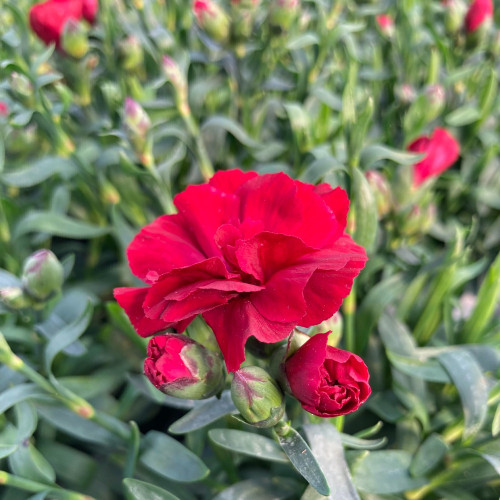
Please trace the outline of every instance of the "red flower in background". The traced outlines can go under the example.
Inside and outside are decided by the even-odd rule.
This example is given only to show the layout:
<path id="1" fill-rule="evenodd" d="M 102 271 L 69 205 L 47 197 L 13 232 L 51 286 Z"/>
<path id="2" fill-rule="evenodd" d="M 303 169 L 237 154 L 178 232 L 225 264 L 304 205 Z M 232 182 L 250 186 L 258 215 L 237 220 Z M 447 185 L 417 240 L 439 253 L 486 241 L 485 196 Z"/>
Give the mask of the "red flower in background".
<path id="1" fill-rule="evenodd" d="M 355 354 L 327 345 L 329 333 L 315 334 L 293 354 L 285 363 L 285 374 L 292 393 L 300 402 L 303 408 L 309 412 L 322 417 L 332 417 L 346 414 L 356 410 L 367 399 L 371 392 L 369 384 L 369 372 L 363 360 Z"/>
<path id="2" fill-rule="evenodd" d="M 419 186 L 430 177 L 437 176 L 455 163 L 459 156 L 460 146 L 454 137 L 445 129 L 436 128 L 431 137 L 425 136 L 419 137 L 408 146 L 409 151 L 417 153 L 426 153 L 426 157 L 413 167 L 414 173 L 414 185 Z"/>
<path id="3" fill-rule="evenodd" d="M 1 101 L 0 102 L 0 117 L 4 117 L 8 116 L 9 112 L 9 110 L 8 106 L 5 102 Z"/>
<path id="4" fill-rule="evenodd" d="M 376 16 L 376 21 L 381 32 L 385 35 L 389 37 L 393 35 L 395 30 L 394 21 L 393 17 L 389 15 L 385 14 L 381 14 Z"/>
<path id="5" fill-rule="evenodd" d="M 48 0 L 48 1 L 37 4 L 30 9 L 29 16 L 30 26 L 37 36 L 46 44 L 55 43 L 58 48 L 60 47 L 61 38 L 66 22 L 71 19 L 78 21 L 84 19 L 90 23 L 94 23 L 98 9 L 98 0 Z"/>
<path id="6" fill-rule="evenodd" d="M 469 7 L 465 19 L 465 28 L 467 33 L 472 33 L 482 25 L 485 21 L 493 16 L 493 0 L 474 0 Z"/>
<path id="7" fill-rule="evenodd" d="M 207 184 L 190 186 L 173 199 L 179 213 L 160 217 L 140 231 L 128 248 L 128 258 L 132 272 L 146 283 L 146 288 L 115 288 L 115 297 L 128 315 L 138 333 L 145 338 L 172 326 L 181 332 L 200 313 L 214 331 L 229 371 L 236 371 L 245 359 L 244 346 L 250 335 L 265 343 L 277 342 L 287 337 L 295 326 L 313 326 L 332 316 L 349 293 L 354 279 L 363 267 L 367 258 L 364 249 L 359 246 L 344 232 L 349 204 L 346 193 L 340 188 L 332 189 L 328 184 L 312 185 L 293 180 L 283 173 L 262 175 L 232 170 L 216 173 Z"/>

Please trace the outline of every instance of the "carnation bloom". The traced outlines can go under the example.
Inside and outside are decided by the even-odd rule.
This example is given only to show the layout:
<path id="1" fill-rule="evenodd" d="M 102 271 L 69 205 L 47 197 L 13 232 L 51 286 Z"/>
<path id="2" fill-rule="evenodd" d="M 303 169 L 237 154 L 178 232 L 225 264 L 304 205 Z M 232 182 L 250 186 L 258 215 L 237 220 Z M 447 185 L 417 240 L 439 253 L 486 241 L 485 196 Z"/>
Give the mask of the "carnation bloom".
<path id="1" fill-rule="evenodd" d="M 454 164 L 458 158 L 460 150 L 460 146 L 454 137 L 446 129 L 436 128 L 431 137 L 425 136 L 419 137 L 408 146 L 409 151 L 417 153 L 426 153 L 425 157 L 413 167 L 414 175 L 414 185 L 418 186 L 431 177 L 437 176 Z"/>
<path id="2" fill-rule="evenodd" d="M 97 14 L 98 6 L 97 0 L 49 0 L 35 5 L 30 9 L 29 16 L 30 26 L 37 36 L 46 44 L 55 43 L 60 49 L 61 39 L 66 22 L 71 19 L 77 21 L 84 19 L 90 23 L 94 22 Z"/>
<path id="3" fill-rule="evenodd" d="M 332 316 L 349 293 L 354 279 L 363 267 L 367 258 L 364 249 L 356 244 L 345 232 L 349 203 L 346 193 L 341 188 L 332 189 L 328 184 L 312 185 L 293 180 L 283 173 L 260 175 L 256 173 L 231 170 L 216 173 L 207 184 L 190 186 L 173 199 L 179 213 L 160 217 L 140 231 L 131 243 L 127 253 L 132 272 L 146 283 L 145 287 L 115 289 L 115 297 L 128 315 L 137 332 L 145 338 L 172 326 L 181 332 L 200 313 L 214 332 L 229 371 L 236 371 L 245 359 L 244 346 L 250 335 L 265 343 L 274 343 L 286 338 L 295 326 L 313 326 Z"/>
<path id="4" fill-rule="evenodd" d="M 8 116 L 9 112 L 9 109 L 7 103 L 3 101 L 0 101 L 0 117 L 3 117 Z"/>
<path id="5" fill-rule="evenodd" d="M 376 16 L 376 18 L 375 18 L 381 32 L 385 35 L 391 37 L 394 33 L 394 21 L 392 17 L 392 16 L 385 14 L 381 14 Z"/>
<path id="6" fill-rule="evenodd" d="M 285 374 L 292 393 L 300 402 L 303 408 L 309 412 L 321 417 L 332 417 L 346 414 L 356 410 L 367 399 L 371 392 L 369 384 L 369 372 L 363 360 L 353 353 L 327 345 L 329 333 L 322 333 L 313 336 L 294 353 L 285 363 Z"/>
<path id="7" fill-rule="evenodd" d="M 474 0 L 469 7 L 465 19 L 465 28 L 467 33 L 471 33 L 478 29 L 486 20 L 492 18 L 493 14 L 493 0 Z"/>

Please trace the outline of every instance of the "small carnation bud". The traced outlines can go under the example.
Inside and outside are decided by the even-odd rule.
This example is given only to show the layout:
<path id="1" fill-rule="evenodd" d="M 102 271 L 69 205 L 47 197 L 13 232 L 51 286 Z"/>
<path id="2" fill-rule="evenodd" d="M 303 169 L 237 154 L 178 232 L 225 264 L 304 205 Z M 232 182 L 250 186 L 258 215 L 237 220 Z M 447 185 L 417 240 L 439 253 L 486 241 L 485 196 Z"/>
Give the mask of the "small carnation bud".
<path id="1" fill-rule="evenodd" d="M 89 48 L 87 30 L 82 22 L 77 21 L 73 19 L 67 19 L 69 20 L 65 23 L 61 39 L 61 47 L 65 53 L 77 59 L 83 58 L 87 53 Z"/>
<path id="2" fill-rule="evenodd" d="M 399 85 L 395 86 L 394 93 L 398 100 L 403 104 L 410 104 L 415 100 L 417 95 L 415 90 L 412 85 L 406 83 Z"/>
<path id="3" fill-rule="evenodd" d="M 284 412 L 284 395 L 273 378 L 264 370 L 258 367 L 252 366 L 243 368 L 233 373 L 235 374 L 231 386 L 231 392 L 232 400 L 242 416 L 246 421 L 257 427 L 271 427 L 277 424 L 283 416 Z"/>
<path id="4" fill-rule="evenodd" d="M 120 194 L 112 183 L 105 179 L 101 186 L 101 191 L 102 199 L 105 203 L 110 205 L 114 205 L 120 202 Z"/>
<path id="5" fill-rule="evenodd" d="M 474 0 L 470 5 L 466 14 L 464 23 L 466 32 L 470 35 L 480 29 L 486 30 L 490 28 L 492 24 L 493 12 L 493 0 Z"/>
<path id="6" fill-rule="evenodd" d="M 10 88 L 17 94 L 23 97 L 32 97 L 33 93 L 33 86 L 29 79 L 25 76 L 17 72 L 11 72 L 9 80 Z"/>
<path id="7" fill-rule="evenodd" d="M 125 99 L 124 112 L 124 124 L 127 134 L 137 153 L 143 153 L 145 148 L 147 135 L 151 125 L 149 117 L 139 103 L 128 97 Z"/>
<path id="8" fill-rule="evenodd" d="M 208 398 L 221 391 L 224 383 L 224 375 L 221 355 L 211 351 L 185 335 L 177 334 L 166 334 L 153 337 L 149 342 L 147 352 L 148 356 L 144 364 L 145 374 L 154 386 L 167 395 L 179 398 L 200 400 Z"/>
<path id="9" fill-rule="evenodd" d="M 30 305 L 30 301 L 28 297 L 27 298 L 23 291 L 20 287 L 9 287 L 0 290 L 0 302 L 9 308 L 15 310 L 22 309 Z"/>
<path id="10" fill-rule="evenodd" d="M 415 204 L 403 214 L 401 214 L 401 222 L 400 226 L 402 234 L 407 237 L 412 238 L 424 235 L 427 233 L 434 223 L 436 219 L 436 208 L 435 204 L 431 202 L 422 206 Z"/>
<path id="11" fill-rule="evenodd" d="M 393 18 L 389 15 L 385 14 L 381 14 L 376 16 L 376 21 L 380 31 L 385 37 L 390 38 L 394 37 L 395 31 L 395 27 Z"/>
<path id="12" fill-rule="evenodd" d="M 183 100 L 187 100 L 187 84 L 186 77 L 177 63 L 177 62 L 168 56 L 163 56 L 163 69 L 166 76 L 174 88 L 178 96 Z"/>
<path id="13" fill-rule="evenodd" d="M 126 38 L 119 43 L 119 53 L 122 67 L 127 71 L 131 71 L 139 69 L 142 65 L 144 57 L 144 54 L 142 46 L 139 40 L 136 36 L 131 35 Z"/>
<path id="14" fill-rule="evenodd" d="M 3 117 L 7 117 L 9 113 L 9 109 L 7 103 L 3 101 L 0 101 L 0 118 Z"/>
<path id="15" fill-rule="evenodd" d="M 425 91 L 426 103 L 426 109 L 427 121 L 431 121 L 439 117 L 443 110 L 445 106 L 446 100 L 446 94 L 444 89 L 442 85 L 437 84 L 433 84 L 426 87 Z"/>
<path id="16" fill-rule="evenodd" d="M 22 277 L 23 286 L 27 293 L 34 298 L 42 301 L 47 299 L 61 289 L 64 277 L 64 271 L 62 266 L 58 259 L 50 250 L 42 249 L 31 255 L 24 263 Z"/>
<path id="17" fill-rule="evenodd" d="M 269 16 L 269 21 L 272 26 L 279 28 L 283 31 L 288 31 L 298 14 L 300 6 L 299 0 L 277 0 L 272 4 Z"/>
<path id="18" fill-rule="evenodd" d="M 451 34 L 457 33 L 461 28 L 463 24 L 465 15 L 467 10 L 467 5 L 464 0 L 443 0 L 442 4 L 445 9 L 445 17 L 444 22 L 446 31 Z"/>
<path id="19" fill-rule="evenodd" d="M 193 4 L 193 10 L 199 27 L 209 36 L 214 40 L 220 43 L 226 42 L 229 36 L 230 20 L 228 16 L 221 6 L 216 3 L 212 0 L 195 0 Z"/>
<path id="20" fill-rule="evenodd" d="M 380 172 L 373 170 L 365 172 L 365 176 L 370 186 L 375 197 L 377 207 L 377 211 L 380 218 L 384 217 L 391 209 L 393 205 L 392 194 L 390 186 L 385 176 Z M 330 327 L 326 327 L 322 330 L 334 330 Z"/>
<path id="21" fill-rule="evenodd" d="M 24 155 L 32 151 L 38 142 L 37 125 L 30 125 L 23 128 L 14 128 L 10 130 L 6 137 L 5 146 L 6 151 L 10 154 L 20 154 Z"/>

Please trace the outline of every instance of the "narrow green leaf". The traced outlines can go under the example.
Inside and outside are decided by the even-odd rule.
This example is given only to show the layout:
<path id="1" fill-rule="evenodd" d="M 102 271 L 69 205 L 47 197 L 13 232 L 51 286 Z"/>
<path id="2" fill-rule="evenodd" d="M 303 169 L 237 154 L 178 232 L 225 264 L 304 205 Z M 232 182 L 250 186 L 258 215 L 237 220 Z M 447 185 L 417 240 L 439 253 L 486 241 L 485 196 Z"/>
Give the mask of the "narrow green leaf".
<path id="1" fill-rule="evenodd" d="M 360 161 L 365 170 L 370 168 L 377 162 L 381 160 L 390 160 L 401 165 L 413 165 L 423 158 L 424 155 L 420 154 L 410 153 L 406 151 L 397 150 L 389 147 L 378 144 L 374 144 L 366 147 L 362 150 Z"/>
<path id="2" fill-rule="evenodd" d="M 413 376 L 431 382 L 450 383 L 451 379 L 447 373 L 439 363 L 438 361 L 430 359 L 419 359 L 415 357 L 402 356 L 387 350 L 387 356 L 393 366 L 406 375 Z"/>
<path id="3" fill-rule="evenodd" d="M 87 239 L 102 236 L 109 232 L 109 228 L 97 226 L 86 222 L 80 221 L 64 215 L 41 211 L 31 211 L 26 214 L 18 223 L 15 227 L 13 233 L 14 237 L 18 238 L 28 233 L 37 232 L 47 233 L 51 235 L 77 239 Z"/>
<path id="4" fill-rule="evenodd" d="M 32 399 L 41 400 L 52 400 L 53 398 L 47 394 L 47 392 L 32 383 L 27 383 L 12 387 L 0 394 L 0 414 L 4 413 L 8 409 L 20 402 Z"/>
<path id="5" fill-rule="evenodd" d="M 436 468 L 440 463 L 442 461 L 448 450 L 448 446 L 438 434 L 431 434 L 426 439 L 419 447 L 412 460 L 410 467 L 410 472 L 413 477 L 420 477 L 426 475 Z"/>
<path id="6" fill-rule="evenodd" d="M 240 124 L 233 120 L 224 116 L 212 116 L 203 123 L 202 127 L 202 131 L 213 127 L 225 130 L 231 134 L 243 145 L 252 148 L 257 148 L 261 147 L 261 144 L 255 140 L 242 128 Z"/>
<path id="7" fill-rule="evenodd" d="M 5 172 L 1 178 L 3 183 L 12 186 L 23 188 L 31 187 L 39 184 L 54 175 L 61 175 L 64 179 L 68 179 L 76 173 L 77 169 L 70 159 L 58 157 L 47 156 L 37 161 L 30 163 L 27 167 L 10 172 Z"/>
<path id="8" fill-rule="evenodd" d="M 387 438 L 383 437 L 378 439 L 368 440 L 342 433 L 340 433 L 341 441 L 344 446 L 348 448 L 356 449 L 369 450 L 375 450 L 381 448 L 385 446 L 387 442 Z"/>
<path id="9" fill-rule="evenodd" d="M 464 438 L 474 435 L 480 430 L 485 421 L 487 414 L 488 392 L 488 384 L 478 364 L 472 355 L 464 349 L 455 348 L 441 353 L 437 356 L 439 360 L 449 374 L 459 393 L 462 403 L 465 420 Z"/>
<path id="10" fill-rule="evenodd" d="M 154 431 L 150 431 L 143 440 L 145 452 L 140 456 L 140 462 L 151 470 L 168 479 L 178 482 L 193 482 L 202 480 L 209 474 L 209 470 L 203 462 L 193 453 L 176 440 L 162 433 Z"/>
<path id="11" fill-rule="evenodd" d="M 13 473 L 31 480 L 38 481 L 45 483 L 53 483 L 55 480 L 55 471 L 39 451 L 30 443 L 27 442 L 19 447 L 16 451 L 8 457 L 9 465 Z"/>
<path id="12" fill-rule="evenodd" d="M 169 428 L 169 432 L 173 434 L 184 434 L 204 427 L 214 422 L 220 418 L 226 415 L 237 413 L 229 391 L 224 391 L 220 399 L 215 397 L 211 398 L 197 406 L 188 413 L 172 424 Z"/>
<path id="13" fill-rule="evenodd" d="M 130 421 L 130 428 L 131 430 L 127 456 L 124 468 L 124 477 L 133 477 L 136 465 L 137 460 L 139 455 L 140 441 L 141 435 L 138 427 L 135 421 Z"/>
<path id="14" fill-rule="evenodd" d="M 287 49 L 291 51 L 300 49 L 319 44 L 319 38 L 317 34 L 311 32 L 307 32 L 296 36 L 292 37 L 288 40 L 286 45 Z"/>
<path id="15" fill-rule="evenodd" d="M 319 181 L 323 179 L 323 177 L 332 172 L 341 171 L 346 171 L 347 169 L 345 165 L 338 161 L 335 157 L 328 155 L 328 156 L 319 158 L 315 160 L 309 165 L 305 169 L 300 178 L 302 181 L 315 184 Z"/>
<path id="16" fill-rule="evenodd" d="M 376 451 L 368 452 L 365 456 L 355 463 L 353 470 L 353 480 L 358 489 L 366 493 L 381 494 L 385 495 L 399 493 L 416 489 L 424 485 L 427 481 L 423 478 L 412 478 L 409 473 L 409 468 L 412 458 L 410 453 L 402 450 L 392 450 L 388 451 Z"/>
<path id="17" fill-rule="evenodd" d="M 480 110 L 476 106 L 469 104 L 465 104 L 446 115 L 445 120 L 446 124 L 450 126 L 457 127 L 468 125 L 475 122 L 480 119 L 481 115 Z"/>
<path id="18" fill-rule="evenodd" d="M 231 486 L 215 496 L 213 500 L 286 500 L 294 498 L 301 485 L 289 478 L 283 477 L 265 477 L 261 478 L 244 480 Z"/>
<path id="19" fill-rule="evenodd" d="M 330 489 L 324 473 L 313 454 L 311 450 L 300 434 L 295 429 L 291 428 L 285 436 L 278 436 L 278 440 L 283 450 L 299 473 L 303 476 L 306 481 L 322 495 L 330 495 Z"/>
<path id="20" fill-rule="evenodd" d="M 125 496 L 127 500 L 179 500 L 179 498 L 171 493 L 155 485 L 131 478 L 127 478 L 123 480 L 125 492 Z"/>
<path id="21" fill-rule="evenodd" d="M 211 429 L 208 434 L 210 440 L 219 446 L 230 451 L 238 453 L 263 460 L 267 460 L 275 462 L 286 463 L 290 462 L 283 453 L 277 443 L 267 437 L 252 433 L 243 431 L 228 429 Z"/>
<path id="22" fill-rule="evenodd" d="M 369 252 L 373 249 L 377 233 L 378 223 L 377 204 L 371 188 L 364 174 L 357 168 L 353 169 L 352 188 L 354 200 L 355 216 L 355 225 L 354 240 Z"/>
<path id="23" fill-rule="evenodd" d="M 323 469 L 331 491 L 333 492 L 332 498 L 336 498 L 346 500 L 359 500 L 359 496 L 356 491 L 347 465 L 342 444 L 342 437 L 336 428 L 332 425 L 328 423 L 323 424 L 309 425 L 304 426 L 304 431 L 313 451 L 314 455 Z"/>

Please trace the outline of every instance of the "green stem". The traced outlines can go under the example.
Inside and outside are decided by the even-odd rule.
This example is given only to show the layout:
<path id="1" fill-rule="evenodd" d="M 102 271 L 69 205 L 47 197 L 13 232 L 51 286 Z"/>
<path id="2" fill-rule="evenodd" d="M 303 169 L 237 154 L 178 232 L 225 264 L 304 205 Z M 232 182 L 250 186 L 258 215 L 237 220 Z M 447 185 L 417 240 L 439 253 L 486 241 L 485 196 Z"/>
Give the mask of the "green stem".
<path id="1" fill-rule="evenodd" d="M 353 352 L 355 352 L 356 348 L 355 336 L 354 327 L 354 323 L 356 307 L 356 296 L 355 285 L 354 283 L 351 292 L 348 296 L 344 301 L 343 308 L 344 315 L 345 335 L 345 342 L 346 350 Z"/>
<path id="2" fill-rule="evenodd" d="M 57 491 L 57 497 L 63 500 L 96 500 L 92 497 L 69 490 L 65 490 L 56 485 L 50 485 L 13 475 L 5 471 L 0 471 L 0 485 L 7 486 L 34 493 L 50 491 Z"/>

